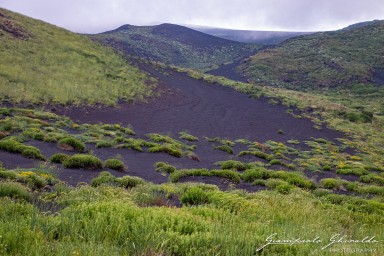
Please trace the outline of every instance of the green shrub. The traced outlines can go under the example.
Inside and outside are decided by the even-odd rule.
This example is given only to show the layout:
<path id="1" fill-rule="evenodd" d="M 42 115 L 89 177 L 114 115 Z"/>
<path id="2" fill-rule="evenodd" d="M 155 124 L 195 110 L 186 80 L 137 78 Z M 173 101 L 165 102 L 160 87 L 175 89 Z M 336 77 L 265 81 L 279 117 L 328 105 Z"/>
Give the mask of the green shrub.
<path id="1" fill-rule="evenodd" d="M 41 160 L 45 160 L 45 157 L 43 156 L 38 148 L 31 146 L 24 146 L 22 149 L 21 153 L 23 157 L 29 158 Z"/>
<path id="2" fill-rule="evenodd" d="M 175 170 L 176 172 L 176 167 L 173 166 L 169 164 L 162 162 L 157 162 L 156 164 L 155 162 L 156 171 L 159 172 L 165 172 L 170 174 L 174 172 Z"/>
<path id="3" fill-rule="evenodd" d="M 371 173 L 366 175 L 360 176 L 360 181 L 366 183 L 373 183 L 379 185 L 384 186 L 384 178 L 376 174 Z"/>
<path id="4" fill-rule="evenodd" d="M 309 180 L 301 175 L 297 173 L 288 172 L 284 171 L 274 171 L 270 172 L 270 178 L 275 178 L 283 180 L 287 182 L 291 185 L 293 185 L 297 187 L 308 189 L 315 189 L 316 187 L 315 183 Z"/>
<path id="5" fill-rule="evenodd" d="M 135 187 L 141 184 L 144 184 L 144 180 L 142 178 L 125 175 L 127 176 L 120 177 L 116 179 L 116 182 L 118 186 L 126 188 L 130 188 Z"/>
<path id="6" fill-rule="evenodd" d="M 231 146 L 227 145 L 221 145 L 214 148 L 220 150 L 221 150 L 229 154 L 233 154 L 233 150 Z"/>
<path id="7" fill-rule="evenodd" d="M 91 186 L 95 187 L 99 186 L 103 184 L 108 184 L 112 185 L 116 181 L 116 177 L 111 174 L 111 173 L 107 171 L 102 171 L 104 172 L 100 172 L 100 174 L 96 177 L 91 180 Z"/>
<path id="8" fill-rule="evenodd" d="M 276 191 L 282 194 L 289 194 L 289 192 L 295 187 L 289 184 L 281 184 L 283 185 L 279 185 L 275 188 L 275 192 Z"/>
<path id="9" fill-rule="evenodd" d="M 59 140 L 58 144 L 59 148 L 63 148 L 63 149 L 67 148 L 64 146 L 69 146 L 73 148 L 75 150 L 79 152 L 84 152 L 86 148 L 84 143 L 74 138 L 70 137 L 67 137 L 60 140 Z"/>
<path id="10" fill-rule="evenodd" d="M 11 180 L 13 180 L 17 179 L 17 172 L 10 170 L 0 170 L 0 178 Z"/>
<path id="11" fill-rule="evenodd" d="M 176 182 L 180 180 L 181 178 L 191 176 L 212 176 L 212 173 L 207 170 L 209 169 L 187 169 L 185 170 L 177 170 L 172 173 L 171 172 L 170 178 L 169 176 L 171 182 Z"/>
<path id="12" fill-rule="evenodd" d="M 196 137 L 186 132 L 180 132 L 179 134 L 179 138 L 182 139 L 189 141 L 197 141 L 199 140 L 198 137 Z"/>
<path id="13" fill-rule="evenodd" d="M 113 170 L 121 171 L 125 171 L 126 169 L 126 167 L 122 161 L 118 159 L 107 159 L 104 164 L 106 168 L 109 168 Z"/>
<path id="14" fill-rule="evenodd" d="M 252 185 L 255 186 L 266 186 L 266 180 L 261 179 L 257 179 L 253 181 Z"/>
<path id="15" fill-rule="evenodd" d="M 96 148 L 108 148 L 113 147 L 114 143 L 113 145 L 113 142 L 107 141 L 100 141 L 96 143 Z"/>
<path id="16" fill-rule="evenodd" d="M 63 165 L 67 168 L 73 168 L 92 169 L 98 169 L 103 167 L 103 165 L 102 161 L 98 158 L 92 155 L 80 154 L 76 154 L 72 156 L 63 161 Z"/>
<path id="17" fill-rule="evenodd" d="M 240 174 L 235 171 L 229 170 L 212 170 L 211 172 L 213 176 L 216 176 L 228 179 L 236 183 L 239 183 L 241 179 L 241 178 Z"/>
<path id="18" fill-rule="evenodd" d="M 198 205 L 208 203 L 209 201 L 208 193 L 206 192 L 202 189 L 198 187 L 192 187 L 181 196 L 180 200 L 183 204 L 188 205 Z"/>
<path id="19" fill-rule="evenodd" d="M 180 158 L 182 155 L 182 151 L 181 149 L 176 147 L 172 144 L 171 144 L 166 143 L 162 145 L 158 145 L 153 147 L 148 148 L 148 152 L 154 153 L 163 152 L 169 154 L 169 155 L 174 156 Z"/>
<path id="20" fill-rule="evenodd" d="M 282 164 L 281 160 L 277 159 L 273 159 L 271 160 L 270 160 L 269 164 L 272 165 L 280 164 L 281 165 Z"/>
<path id="21" fill-rule="evenodd" d="M 21 153 L 22 150 L 25 145 L 13 139 L 4 139 L 0 140 L 0 149 L 11 153 Z"/>
<path id="22" fill-rule="evenodd" d="M 365 169 L 361 167 L 350 167 L 352 168 L 347 168 L 337 169 L 336 173 L 338 174 L 347 175 L 354 175 L 361 176 L 369 174 L 367 173 L 369 172 Z"/>
<path id="23" fill-rule="evenodd" d="M 326 178 L 321 180 L 320 179 L 320 183 L 323 188 L 329 189 L 333 189 L 337 190 L 341 184 L 341 181 L 336 179 L 330 178 Z"/>
<path id="24" fill-rule="evenodd" d="M 0 149 L 4 150 L 11 153 L 21 153 L 24 157 L 42 160 L 46 159 L 45 158 L 41 153 L 39 149 L 35 147 L 31 146 L 27 146 L 13 139 L 4 139 L 0 141 Z"/>
<path id="25" fill-rule="evenodd" d="M 29 201 L 32 197 L 27 188 L 19 183 L 13 182 L 0 182 L 0 197 L 8 197 L 17 199 L 21 199 Z"/>
<path id="26" fill-rule="evenodd" d="M 229 169 L 234 169 L 238 171 L 242 171 L 252 167 L 252 164 L 248 164 L 238 161 L 232 160 L 228 160 L 226 161 L 222 161 L 214 163 L 217 165 L 220 165 L 222 170 Z"/>
<path id="27" fill-rule="evenodd" d="M 266 170 L 265 168 L 259 167 L 260 168 L 255 168 L 246 170 L 241 174 L 241 178 L 245 181 L 248 182 L 252 182 L 258 179 L 268 179 L 270 176 L 270 171 Z"/>
<path id="28" fill-rule="evenodd" d="M 252 151 L 242 151 L 237 155 L 241 156 L 246 155 L 251 155 L 267 160 L 272 160 L 273 158 L 273 156 L 269 154 L 259 151 L 255 150 L 250 150 Z"/>
<path id="29" fill-rule="evenodd" d="M 62 163 L 71 156 L 68 155 L 63 153 L 57 153 L 53 155 L 52 155 L 50 159 L 50 162 L 55 163 Z"/>
<path id="30" fill-rule="evenodd" d="M 24 137 L 33 139 L 38 140 L 44 140 L 44 132 L 41 130 L 37 128 L 29 128 L 27 129 L 21 133 L 21 136 L 25 136 Z"/>
<path id="31" fill-rule="evenodd" d="M 285 185 L 285 186 L 289 185 L 288 182 L 282 180 L 276 179 L 269 179 L 266 181 L 266 185 L 268 188 L 275 189 L 279 186 Z"/>

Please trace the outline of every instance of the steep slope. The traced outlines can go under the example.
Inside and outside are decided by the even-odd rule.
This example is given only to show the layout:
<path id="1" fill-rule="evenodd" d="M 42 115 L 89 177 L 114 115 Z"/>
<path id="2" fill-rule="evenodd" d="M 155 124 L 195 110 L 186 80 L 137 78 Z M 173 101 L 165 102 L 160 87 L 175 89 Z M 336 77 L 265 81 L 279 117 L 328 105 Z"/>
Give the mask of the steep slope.
<path id="1" fill-rule="evenodd" d="M 229 62 L 237 58 L 251 55 L 260 46 L 253 44 L 248 44 L 231 41 L 205 34 L 182 26 L 170 24 L 162 24 L 157 26 L 138 26 L 124 25 L 115 30 L 96 35 L 90 35 L 90 37 L 114 48 L 124 53 L 125 55 L 139 57 L 168 64 L 191 68 L 207 68 L 227 62 Z"/>
<path id="2" fill-rule="evenodd" d="M 150 87 L 145 81 L 149 79 L 136 68 L 130 66 L 119 56 L 109 49 L 96 43 L 84 36 L 78 35 L 46 23 L 14 13 L 4 9 L 0 9 L 0 101 L 9 100 L 13 102 L 50 103 L 72 103 L 79 104 L 88 103 L 92 104 L 97 103 L 113 104 L 119 99 L 134 100 L 143 98 L 151 92 Z"/>
<path id="3" fill-rule="evenodd" d="M 191 28 L 204 33 L 225 39 L 239 42 L 248 43 L 255 43 L 265 45 L 275 45 L 280 43 L 285 40 L 290 38 L 308 34 L 313 34 L 313 32 L 297 32 L 275 31 L 267 31 L 239 30 L 219 28 L 206 27 L 194 26 L 188 26 Z"/>
<path id="4" fill-rule="evenodd" d="M 349 27 L 335 32 L 327 32 L 293 38 L 286 41 L 274 48 L 262 51 L 250 58 L 250 60 L 241 66 L 244 72 L 255 81 L 260 81 L 272 85 L 282 86 L 297 89 L 330 88 L 334 87 L 343 88 L 349 88 L 363 84 L 368 85 L 380 85 L 384 84 L 384 48 L 382 47 L 384 43 L 384 21 L 375 21 Z"/>

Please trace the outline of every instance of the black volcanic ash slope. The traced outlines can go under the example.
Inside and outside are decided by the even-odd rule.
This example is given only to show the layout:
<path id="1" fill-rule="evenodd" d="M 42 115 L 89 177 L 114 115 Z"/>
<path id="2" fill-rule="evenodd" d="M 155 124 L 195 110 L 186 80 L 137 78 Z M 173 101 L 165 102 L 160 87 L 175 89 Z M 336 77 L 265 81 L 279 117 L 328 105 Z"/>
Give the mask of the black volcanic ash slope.
<path id="1" fill-rule="evenodd" d="M 162 24 L 155 26 L 140 26 L 124 25 L 115 30 L 95 35 L 90 35 L 91 38 L 114 48 L 128 56 L 140 57 L 154 61 L 159 61 L 169 65 L 173 65 L 190 68 L 210 68 L 243 57 L 250 55 L 260 47 L 255 44 L 249 44 L 236 42 L 208 35 L 182 26 L 170 24 Z"/>

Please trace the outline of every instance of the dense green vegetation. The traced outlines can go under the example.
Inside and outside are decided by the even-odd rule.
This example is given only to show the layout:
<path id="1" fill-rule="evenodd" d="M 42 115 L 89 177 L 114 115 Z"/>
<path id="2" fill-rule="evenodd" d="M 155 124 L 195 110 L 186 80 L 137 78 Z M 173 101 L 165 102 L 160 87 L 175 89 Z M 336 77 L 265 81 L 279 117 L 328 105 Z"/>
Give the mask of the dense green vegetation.
<path id="1" fill-rule="evenodd" d="M 89 104 L 102 103 L 111 105 L 122 99 L 129 101 L 140 100 L 151 94 L 151 85 L 150 78 L 136 68 L 129 65 L 122 58 L 109 49 L 93 42 L 85 36 L 78 35 L 52 25 L 17 14 L 0 8 L 0 101 L 9 100 L 17 103 L 22 102 L 63 104 Z"/>
<path id="2" fill-rule="evenodd" d="M 382 215 L 384 211 L 384 204 L 375 200 L 367 200 L 346 196 L 329 194 L 319 191 L 314 195 L 295 188 L 287 194 L 271 191 L 265 191 L 252 194 L 237 190 L 224 192 L 212 185 L 196 184 L 168 184 L 155 185 L 144 181 L 136 177 L 127 176 L 117 178 L 107 172 L 102 172 L 98 177 L 92 180 L 92 186 L 86 185 L 73 188 L 57 181 L 51 184 L 51 191 L 41 190 L 29 184 L 2 177 L 0 184 L 0 251 L 2 255 L 177 255 L 344 255 L 342 250 L 365 250 L 364 255 L 380 255 L 383 249 L 383 242 L 361 243 L 336 243 L 325 249 L 333 235 L 346 235 L 346 239 L 362 240 L 366 236 L 381 240 L 383 233 Z M 292 245 L 267 245 L 266 239 L 276 233 L 276 239 L 299 239 L 312 240 L 319 236 L 321 242 L 296 243 Z M 32 171 L 21 171 L 2 170 L 0 173 L 11 173 L 18 177 L 31 175 Z M 36 174 L 46 183 L 52 174 Z M 175 204 L 181 207 L 176 209 Z"/>
<path id="3" fill-rule="evenodd" d="M 190 68 L 213 68 L 224 63 L 230 62 L 237 58 L 248 56 L 261 46 L 253 44 L 248 44 L 231 41 L 212 36 L 181 26 L 169 24 L 164 24 L 156 26 L 137 26 L 125 25 L 115 30 L 95 35 L 89 36 L 93 39 L 101 42 L 118 50 L 127 56 L 136 58 L 138 57 L 154 61 L 159 61 L 166 64 Z"/>
<path id="4" fill-rule="evenodd" d="M 384 42 L 384 21 L 375 21 L 361 26 L 353 26 L 334 32 L 326 32 L 289 39 L 276 47 L 259 52 L 248 60 L 242 67 L 243 71 L 255 82 L 261 82 L 266 84 L 302 90 L 310 90 L 314 88 L 345 87 L 350 88 L 354 87 L 360 90 L 366 90 L 371 91 L 375 88 L 368 86 L 374 84 L 384 84 L 383 78 L 384 62 L 382 57 L 384 53 L 383 47 L 381 47 Z M 379 90 L 382 98 L 384 92 Z"/>

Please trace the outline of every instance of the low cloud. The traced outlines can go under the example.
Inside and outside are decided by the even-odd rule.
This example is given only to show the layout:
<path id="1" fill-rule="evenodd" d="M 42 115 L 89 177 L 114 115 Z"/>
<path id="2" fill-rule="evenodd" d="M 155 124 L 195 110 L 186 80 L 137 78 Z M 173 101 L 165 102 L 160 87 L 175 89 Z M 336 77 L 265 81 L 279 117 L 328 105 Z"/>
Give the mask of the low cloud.
<path id="1" fill-rule="evenodd" d="M 68 0 L 64 1 L 50 0 L 3 0 L 2 7 L 69 29 L 76 32 L 87 33 L 101 32 L 112 29 L 124 24 L 145 25 L 159 23 L 166 23 L 189 24 L 222 27 L 238 29 L 265 30 L 276 30 L 307 31 L 330 30 L 337 29 L 358 22 L 375 19 L 384 19 L 384 6 L 381 0 L 325 0 L 319 1 L 297 0 L 247 0 L 233 0 L 229 2 L 214 0 L 196 0 L 192 1 L 182 0 L 127 0 Z"/>

